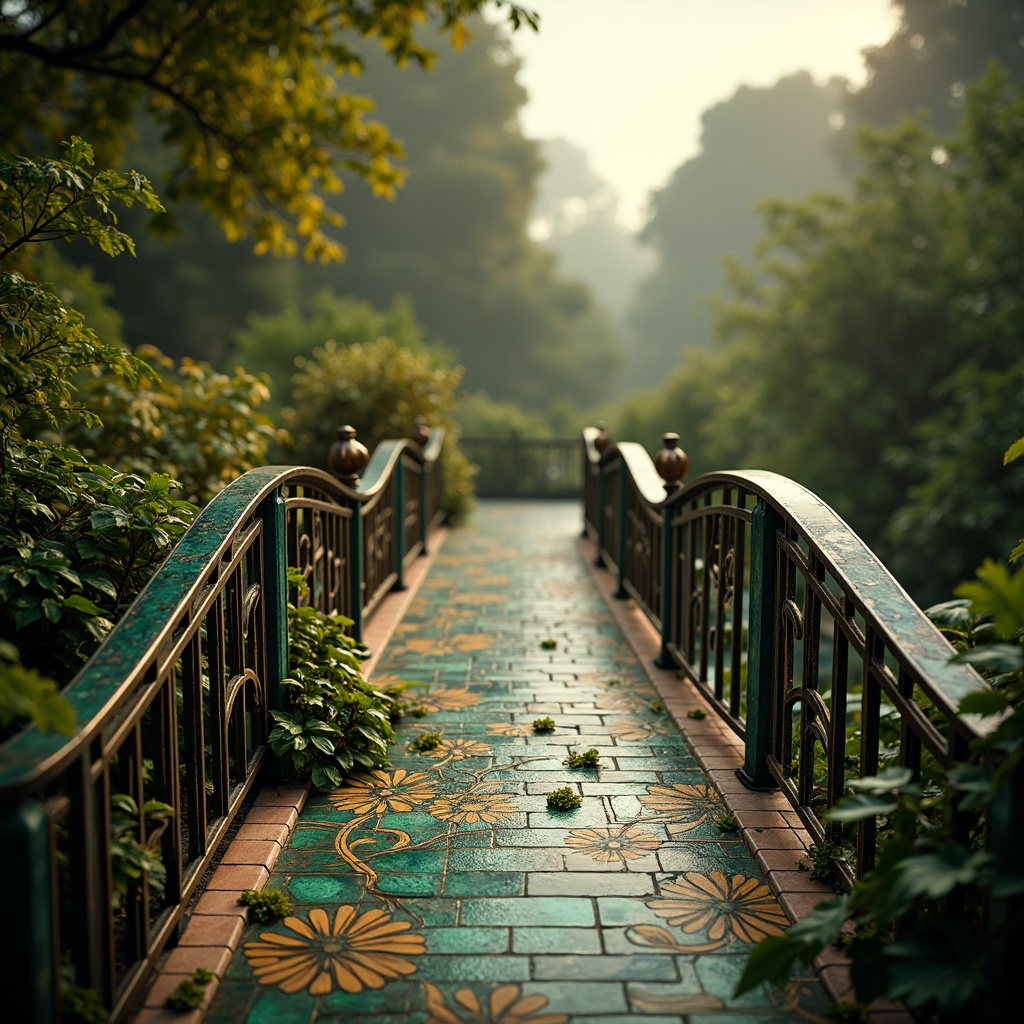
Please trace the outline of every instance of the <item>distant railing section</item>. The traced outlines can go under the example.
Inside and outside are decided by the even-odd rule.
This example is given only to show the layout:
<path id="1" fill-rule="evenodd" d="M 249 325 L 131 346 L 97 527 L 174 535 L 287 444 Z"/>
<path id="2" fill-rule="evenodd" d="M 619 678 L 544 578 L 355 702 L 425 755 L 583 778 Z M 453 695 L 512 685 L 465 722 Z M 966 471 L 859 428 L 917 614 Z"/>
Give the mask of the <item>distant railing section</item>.
<path id="1" fill-rule="evenodd" d="M 123 1020 L 175 930 L 264 761 L 271 709 L 281 708 L 280 680 L 287 674 L 287 566 L 299 567 L 311 589 L 301 600 L 352 619 L 354 636 L 388 590 L 402 587 L 404 570 L 422 552 L 442 518 L 439 460 L 444 432 L 381 444 L 370 461 L 349 427 L 330 456 L 340 480 L 316 469 L 277 466 L 250 471 L 230 485 L 208 505 L 114 630 L 66 690 L 81 727 L 72 739 L 27 729 L 0 747 L 0 864 L 8 881 L 8 909 L 21 932 L 5 955 L 5 970 L 19 983 L 9 986 L 5 1011 L 11 1020 L 40 1023 L 60 1020 L 60 989 L 69 982 L 94 990 L 114 1021 Z M 165 875 L 150 871 L 127 881 L 114 854 L 115 843 L 158 860 Z"/>
<path id="2" fill-rule="evenodd" d="M 841 840 L 841 826 L 823 820 L 824 812 L 844 795 L 848 773 L 867 777 L 894 763 L 910 768 L 918 778 L 926 756 L 945 766 L 964 760 L 980 723 L 957 712 L 962 696 L 987 684 L 968 666 L 949 663 L 954 650 L 873 554 L 828 505 L 797 483 L 772 473 L 751 471 L 706 474 L 684 486 L 675 435 L 666 435 L 666 448 L 652 461 L 641 445 L 611 442 L 604 430 L 584 431 L 585 529 L 596 545 L 598 562 L 618 574 L 618 597 L 633 597 L 662 635 L 659 664 L 691 679 L 745 743 L 745 762 L 738 774 L 751 789 L 781 789 L 816 842 Z M 877 821 L 871 817 L 859 824 L 854 865 L 840 865 L 847 884 L 875 865 Z M 965 838 L 969 822 L 953 822 Z"/>
<path id="3" fill-rule="evenodd" d="M 462 437 L 459 444 L 467 456 L 478 468 L 474 483 L 477 496 L 484 498 L 578 498 L 584 481 L 579 453 L 579 437 L 525 438 L 514 433 L 507 437 Z"/>

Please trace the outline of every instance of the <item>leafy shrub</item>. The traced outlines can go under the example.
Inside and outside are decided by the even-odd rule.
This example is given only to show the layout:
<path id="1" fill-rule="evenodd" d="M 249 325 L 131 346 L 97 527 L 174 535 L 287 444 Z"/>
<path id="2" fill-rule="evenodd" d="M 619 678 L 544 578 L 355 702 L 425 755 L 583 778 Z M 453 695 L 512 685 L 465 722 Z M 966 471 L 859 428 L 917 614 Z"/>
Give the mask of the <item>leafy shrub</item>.
<path id="1" fill-rule="evenodd" d="M 541 734 L 553 733 L 556 727 L 554 720 L 549 717 L 545 717 L 534 720 L 533 725 L 534 732 Z"/>
<path id="2" fill-rule="evenodd" d="M 216 372 L 209 364 L 185 358 L 178 365 L 151 346 L 142 346 L 134 354 L 151 370 L 132 383 L 112 371 L 96 371 L 82 384 L 81 393 L 91 412 L 101 420 L 88 425 L 80 423 L 64 434 L 64 440 L 80 449 L 86 457 L 107 463 L 123 471 L 146 475 L 155 472 L 166 473 L 178 481 L 182 497 L 198 506 L 208 503 L 221 489 L 244 472 L 265 464 L 271 443 L 285 440 L 284 432 L 276 429 L 269 417 L 256 410 L 270 395 L 266 380 L 239 369 L 230 374 Z"/>
<path id="3" fill-rule="evenodd" d="M 377 690 L 361 675 L 360 655 L 366 651 L 344 631 L 353 622 L 340 615 L 328 616 L 309 606 L 288 605 L 289 639 L 289 677 L 281 682 L 288 692 L 291 709 L 270 711 L 276 722 L 268 740 L 275 755 L 288 758 L 296 776 L 309 777 L 321 792 L 336 789 L 355 766 L 370 768 L 387 764 L 387 746 L 394 738 L 391 722 L 394 700 L 387 694 Z M 294 571 L 289 581 L 301 591 L 306 585 Z"/>
<path id="4" fill-rule="evenodd" d="M 582 800 L 580 796 L 574 790 L 569 787 L 561 787 L 548 793 L 546 800 L 547 808 L 563 811 L 575 810 L 581 806 Z"/>
<path id="5" fill-rule="evenodd" d="M 247 906 L 255 920 L 262 923 L 266 923 L 283 918 L 291 913 L 292 907 L 290 901 L 280 889 L 268 888 L 261 890 L 244 890 L 240 893 L 239 902 Z"/>
<path id="6" fill-rule="evenodd" d="M 570 752 L 565 760 L 563 760 L 563 765 L 572 769 L 581 768 L 600 768 L 599 753 L 597 749 L 592 748 L 582 752 Z"/>
<path id="7" fill-rule="evenodd" d="M 446 433 L 442 459 L 444 487 L 442 498 L 444 507 L 454 520 L 472 508 L 472 466 L 458 447 L 459 428 L 454 416 L 463 369 L 449 366 L 440 350 L 401 344 L 393 338 L 382 336 L 368 342 L 348 343 L 347 337 L 324 340 L 310 355 L 298 358 L 291 384 L 290 408 L 283 410 L 283 424 L 291 431 L 292 441 L 285 451 L 294 462 L 323 467 L 339 426 L 349 424 L 356 428 L 358 439 L 371 450 L 384 439 L 411 436 L 417 417 L 423 417 L 430 426 L 443 426 Z"/>
<path id="8" fill-rule="evenodd" d="M 115 908 L 120 908 L 131 886 L 144 877 L 154 892 L 163 892 L 166 878 L 166 869 L 156 846 L 162 831 L 160 825 L 173 817 L 173 808 L 163 802 L 151 799 L 145 802 L 142 809 L 148 837 L 145 844 L 138 839 L 139 808 L 137 802 L 128 794 L 112 794 L 111 799 L 111 866 Z"/>
<path id="9" fill-rule="evenodd" d="M 24 666 L 64 684 L 80 667 L 188 525 L 196 510 L 171 495 L 171 479 L 164 474 L 134 475 L 89 461 L 76 449 L 41 439 L 67 429 L 95 429 L 101 422 L 75 391 L 83 373 L 96 367 L 132 386 L 153 371 L 117 346 L 102 343 L 75 310 L 66 307 L 49 288 L 7 268 L 30 266 L 23 256 L 26 244 L 62 237 L 81 237 L 112 255 L 134 248 L 130 239 L 116 228 L 115 202 L 162 208 L 145 178 L 106 171 L 92 174 L 92 149 L 77 137 L 66 144 L 66 160 L 36 161 L 0 154 L 0 317 L 0 634 L 16 644 Z M 9 660 L 4 675 L 16 675 Z"/>
<path id="10" fill-rule="evenodd" d="M 429 732 L 421 735 L 410 741 L 407 747 L 408 751 L 412 753 L 425 753 L 435 749 L 440 745 L 442 738 L 441 734 L 436 732 Z"/>

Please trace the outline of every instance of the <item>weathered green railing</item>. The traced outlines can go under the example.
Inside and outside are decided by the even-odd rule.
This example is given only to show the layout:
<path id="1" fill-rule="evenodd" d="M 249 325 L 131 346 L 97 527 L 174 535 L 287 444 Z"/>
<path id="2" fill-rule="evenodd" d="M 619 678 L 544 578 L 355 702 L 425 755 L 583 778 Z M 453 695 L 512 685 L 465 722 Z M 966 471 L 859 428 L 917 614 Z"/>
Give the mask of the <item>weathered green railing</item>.
<path id="1" fill-rule="evenodd" d="M 463 437 L 459 444 L 467 456 L 478 468 L 474 483 L 477 496 L 484 498 L 529 498 L 533 499 L 578 498 L 584 480 L 578 451 L 579 443 L 578 437 L 524 438 L 514 433 L 507 437 Z"/>
<path id="2" fill-rule="evenodd" d="M 365 449 L 350 444 L 337 460 L 344 482 L 316 469 L 277 466 L 250 471 L 231 484 L 211 502 L 66 692 L 81 725 L 73 739 L 26 730 L 0 747 L 0 863 L 7 887 L 6 918 L 12 926 L 3 968 L 12 981 L 5 996 L 4 1018 L 26 1024 L 59 1021 L 61 979 L 94 990 L 115 1021 L 123 1019 L 175 929 L 264 761 L 271 708 L 280 707 L 280 681 L 287 672 L 286 567 L 299 566 L 310 585 L 309 600 L 322 610 L 352 617 L 355 635 L 387 591 L 403 585 L 403 571 L 422 552 L 442 517 L 440 490 L 441 431 L 414 441 L 388 441 L 377 448 L 361 482 L 356 475 L 365 466 Z M 111 827 L 116 817 L 121 837 L 159 856 L 167 875 L 161 893 L 146 873 L 126 885 L 114 883 Z M 144 804 L 152 799 L 170 806 L 171 814 L 158 824 L 147 822 Z M 125 825 L 123 797 L 130 797 L 138 811 Z"/>
<path id="3" fill-rule="evenodd" d="M 601 430 L 584 431 L 585 529 L 597 546 L 599 562 L 618 574 L 619 597 L 632 597 L 662 634 L 660 666 L 677 669 L 699 687 L 732 729 L 745 740 L 745 762 L 738 774 L 751 789 L 781 789 L 816 842 L 840 839 L 840 825 L 823 822 L 823 813 L 843 796 L 849 768 L 866 777 L 891 764 L 907 766 L 920 778 L 923 757 L 930 755 L 943 767 L 962 760 L 983 722 L 957 712 L 962 696 L 987 685 L 969 666 L 949 664 L 953 649 L 868 548 L 828 506 L 802 486 L 773 473 L 753 471 L 705 474 L 683 487 L 673 482 L 675 435 L 666 435 L 669 447 L 656 458 L 668 472 L 667 486 L 645 450 L 635 443 L 612 444 Z M 877 822 L 871 817 L 859 823 L 855 866 L 844 869 L 847 883 L 874 866 Z M 954 822 L 965 838 L 969 821 Z M 855 738 L 847 726 L 856 720 Z"/>

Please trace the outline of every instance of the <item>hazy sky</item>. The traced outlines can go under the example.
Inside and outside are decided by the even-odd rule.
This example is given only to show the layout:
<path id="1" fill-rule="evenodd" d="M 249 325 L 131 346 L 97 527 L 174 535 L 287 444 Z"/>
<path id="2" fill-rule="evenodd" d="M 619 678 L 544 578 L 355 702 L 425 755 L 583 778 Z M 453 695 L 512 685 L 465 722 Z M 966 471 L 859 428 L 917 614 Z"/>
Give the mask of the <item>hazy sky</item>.
<path id="1" fill-rule="evenodd" d="M 519 77 L 531 96 L 520 117 L 527 136 L 540 139 L 562 137 L 588 151 L 594 171 L 609 182 L 620 197 L 619 219 L 633 228 L 641 225 L 648 192 L 663 185 L 673 170 L 699 150 L 701 112 L 732 95 L 740 84 L 767 86 L 794 70 L 807 69 L 820 81 L 838 74 L 860 85 L 864 79 L 861 48 L 886 42 L 899 23 L 887 0 L 531 0 L 523 1 L 541 14 L 541 33 L 521 30 L 513 35 L 513 47 L 524 63 Z"/>

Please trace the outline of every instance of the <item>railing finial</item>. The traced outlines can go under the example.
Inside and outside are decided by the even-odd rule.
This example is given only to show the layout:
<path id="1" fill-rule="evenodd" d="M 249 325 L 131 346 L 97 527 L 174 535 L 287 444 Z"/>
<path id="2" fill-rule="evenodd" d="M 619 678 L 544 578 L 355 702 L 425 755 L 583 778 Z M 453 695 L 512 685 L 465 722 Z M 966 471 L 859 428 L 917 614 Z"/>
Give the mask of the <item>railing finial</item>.
<path id="1" fill-rule="evenodd" d="M 670 493 L 679 487 L 689 467 L 689 459 L 685 452 L 678 447 L 679 435 L 673 432 L 663 434 L 663 447 L 654 458 L 654 465 L 659 475 L 665 482 L 665 490 Z"/>
<path id="2" fill-rule="evenodd" d="M 430 429 L 424 416 L 417 416 L 414 421 L 414 428 L 411 434 L 411 439 L 422 448 L 426 445 L 430 438 Z"/>
<path id="3" fill-rule="evenodd" d="M 598 434 L 594 437 L 593 446 L 600 456 L 602 457 L 611 444 L 611 438 L 607 430 L 606 422 L 600 420 L 597 424 Z"/>
<path id="4" fill-rule="evenodd" d="M 360 473 L 364 470 L 369 460 L 368 449 L 356 439 L 356 430 L 350 424 L 338 428 L 337 437 L 328 454 L 328 468 L 343 484 L 352 487 L 358 486 Z"/>

